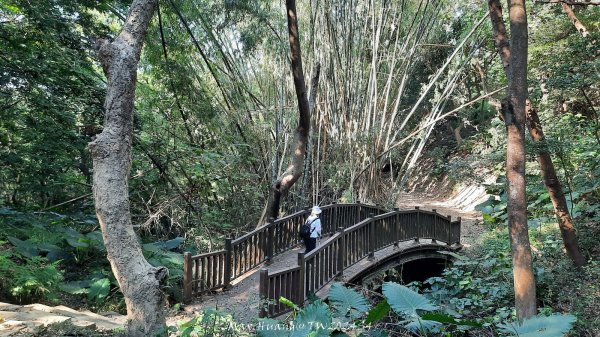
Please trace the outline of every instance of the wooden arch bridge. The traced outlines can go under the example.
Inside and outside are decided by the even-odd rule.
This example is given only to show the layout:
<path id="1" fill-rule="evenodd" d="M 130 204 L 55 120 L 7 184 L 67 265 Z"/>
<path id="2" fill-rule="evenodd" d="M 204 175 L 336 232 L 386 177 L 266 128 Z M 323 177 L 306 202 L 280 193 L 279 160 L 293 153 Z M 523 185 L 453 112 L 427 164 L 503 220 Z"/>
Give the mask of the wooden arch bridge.
<path id="1" fill-rule="evenodd" d="M 282 296 L 302 306 L 309 293 L 321 294 L 334 279 L 343 280 L 373 268 L 373 261 L 386 261 L 396 256 L 423 251 L 431 252 L 442 250 L 455 249 L 460 246 L 461 218 L 452 221 L 450 216 L 441 215 L 436 210 L 428 211 L 417 208 L 410 210 L 386 210 L 380 207 L 358 203 L 348 204 L 333 204 L 321 207 L 322 233 L 330 236 L 318 245 L 316 249 L 306 254 L 293 252 L 302 243 L 297 233 L 310 214 L 310 209 L 300 211 L 270 222 L 236 239 L 227 239 L 223 250 L 193 256 L 190 252 L 184 254 L 183 296 L 185 304 L 201 294 L 231 287 L 232 281 L 257 271 L 258 266 L 268 267 L 272 262 L 291 254 L 297 255 L 297 264 L 285 266 L 274 272 L 265 267 L 260 270 L 259 287 L 260 297 L 268 305 L 260 305 L 260 317 L 277 316 L 285 313 L 291 309 L 277 301 Z"/>

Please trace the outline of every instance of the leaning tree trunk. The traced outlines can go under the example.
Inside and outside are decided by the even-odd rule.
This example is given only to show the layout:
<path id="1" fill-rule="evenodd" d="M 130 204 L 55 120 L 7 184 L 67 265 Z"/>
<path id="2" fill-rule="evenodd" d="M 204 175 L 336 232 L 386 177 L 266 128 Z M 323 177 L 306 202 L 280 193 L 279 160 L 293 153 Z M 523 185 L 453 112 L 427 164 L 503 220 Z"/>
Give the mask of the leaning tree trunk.
<path id="1" fill-rule="evenodd" d="M 556 171 L 547 146 L 544 142 L 544 134 L 542 126 L 536 111 L 528 99 L 526 105 L 526 115 L 527 125 L 532 139 L 540 145 L 538 156 L 538 162 L 540 166 L 542 176 L 555 210 L 566 251 L 568 255 L 576 266 L 581 266 L 585 264 L 585 258 L 580 250 L 572 219 L 569 212 L 564 194 L 556 174 Z M 507 77 L 509 76 L 508 69 L 510 53 L 510 49 L 502 16 L 502 10 L 500 6 L 499 0 L 489 0 L 490 16 L 494 34 L 494 41 L 503 64 Z"/>
<path id="2" fill-rule="evenodd" d="M 528 33 L 525 0 L 508 0 L 509 8 L 510 30 L 511 30 L 508 87 L 508 98 L 505 102 L 503 110 L 505 124 L 507 131 L 507 156 L 506 165 L 508 188 L 508 215 L 509 233 L 512 255 L 515 297 L 515 303 L 518 320 L 522 320 L 536 315 L 536 293 L 535 282 L 532 265 L 532 256 L 528 233 L 527 216 L 527 206 L 525 172 L 525 114 L 527 94 L 527 77 Z"/>
<path id="3" fill-rule="evenodd" d="M 281 196 L 288 191 L 299 178 L 303 171 L 304 158 L 306 152 L 310 128 L 310 114 L 305 82 L 302 66 L 301 53 L 298 29 L 296 5 L 295 0 L 286 0 L 286 4 L 288 24 L 289 40 L 291 51 L 291 64 L 299 111 L 299 122 L 294 134 L 294 143 L 292 149 L 292 159 L 290 164 L 286 170 L 276 181 L 271 187 L 272 192 L 268 209 L 269 217 L 277 218 L 279 214 Z"/>
<path id="4" fill-rule="evenodd" d="M 129 204 L 128 181 L 131 163 L 131 152 L 134 98 L 137 78 L 137 67 L 145 35 L 157 4 L 157 0 L 134 0 L 132 4 L 126 21 L 121 32 L 112 43 L 101 39 L 98 43 L 98 54 L 107 79 L 107 92 L 104 106 L 105 110 L 104 129 L 90 145 L 93 162 L 93 187 L 96 211 L 112 270 L 124 296 L 128 314 L 127 336 L 152 336 L 165 329 L 165 297 L 161 288 L 168 275 L 168 270 L 163 267 L 156 268 L 150 265 L 145 259 L 132 225 Z"/>
<path id="5" fill-rule="evenodd" d="M 556 173 L 554 165 L 547 147 L 543 142 L 545 138 L 541 123 L 536 111 L 529 100 L 527 102 L 527 122 L 532 139 L 542 145 L 539 150 L 537 155 L 540 166 L 543 179 L 554 207 L 555 213 L 558 218 L 559 226 L 567 254 L 571 259 L 576 267 L 581 267 L 587 262 L 579 247 L 576 232 L 573 223 L 561 185 Z"/>
<path id="6" fill-rule="evenodd" d="M 587 29 L 576 16 L 572 9 L 571 8 L 569 4 L 562 2 L 564 3 L 561 3 L 563 9 L 567 15 L 569 19 L 573 24 L 577 30 L 577 31 L 581 33 L 583 37 L 588 37 L 589 33 Z"/>

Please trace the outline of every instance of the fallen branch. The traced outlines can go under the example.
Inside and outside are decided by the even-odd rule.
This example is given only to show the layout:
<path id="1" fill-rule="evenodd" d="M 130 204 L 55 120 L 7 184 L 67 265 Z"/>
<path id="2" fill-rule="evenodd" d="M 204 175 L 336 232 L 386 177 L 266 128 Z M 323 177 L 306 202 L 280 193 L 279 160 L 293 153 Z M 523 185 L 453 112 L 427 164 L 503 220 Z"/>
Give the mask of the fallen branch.
<path id="1" fill-rule="evenodd" d="M 42 209 L 36 213 L 42 212 L 68 204 L 72 203 L 79 200 L 89 197 L 93 195 L 93 193 L 89 193 L 84 195 L 83 195 L 69 200 L 52 206 Z"/>

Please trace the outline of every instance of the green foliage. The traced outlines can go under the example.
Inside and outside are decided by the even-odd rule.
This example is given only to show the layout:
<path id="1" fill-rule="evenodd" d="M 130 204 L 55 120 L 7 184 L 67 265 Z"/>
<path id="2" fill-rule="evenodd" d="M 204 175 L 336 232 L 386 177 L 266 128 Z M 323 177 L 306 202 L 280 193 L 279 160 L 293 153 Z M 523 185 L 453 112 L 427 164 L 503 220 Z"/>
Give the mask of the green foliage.
<path id="1" fill-rule="evenodd" d="M 98 303 L 106 299 L 109 293 L 110 289 L 110 280 L 107 278 L 103 278 L 95 281 L 91 283 L 88 294 L 88 300 L 94 300 Z"/>
<path id="2" fill-rule="evenodd" d="M 0 240 L 6 240 L 0 253 L 9 252 L 13 261 L 23 262 L 25 266 L 41 266 L 37 272 L 32 268 L 30 280 L 24 289 L 18 288 L 20 301 L 26 303 L 39 298 L 56 298 L 61 291 L 73 295 L 85 297 L 90 305 L 114 309 L 113 305 L 122 301 L 122 296 L 105 256 L 106 252 L 101 234 L 95 221 L 87 217 L 53 214 L 35 215 L 3 209 L 0 218 Z M 169 279 L 164 289 L 168 294 L 171 302 L 182 302 L 180 285 L 183 275 L 183 257 L 181 253 L 173 251 L 181 246 L 183 239 L 179 237 L 170 240 L 153 242 L 142 245 L 144 255 L 153 266 L 166 266 L 169 270 Z M 50 275 L 43 277 L 39 276 L 40 273 L 49 273 L 53 270 L 62 277 L 58 281 Z M 9 299 L 16 297 L 7 293 L 0 293 L 1 298 Z M 32 291 L 36 286 L 43 287 L 40 291 Z M 48 284 L 37 282 L 47 278 Z M 41 267 L 44 263 L 39 261 L 46 261 L 47 266 Z M 63 273 L 65 281 L 61 282 Z M 28 275 L 23 274 L 23 279 Z"/>
<path id="3" fill-rule="evenodd" d="M 58 286 L 64 277 L 58 268 L 59 262 L 49 262 L 46 258 L 35 256 L 24 260 L 21 255 L 9 249 L 0 251 L 0 297 L 11 301 L 15 301 L 19 303 L 26 303 L 38 300 L 57 301 Z M 0 241 L 0 247 L 7 243 Z"/>
<path id="4" fill-rule="evenodd" d="M 391 308 L 387 301 L 387 300 L 384 299 L 379 302 L 376 306 L 369 311 L 365 320 L 365 324 L 368 325 L 375 323 L 381 320 L 385 317 L 387 316 L 390 311 Z"/>
<path id="5" fill-rule="evenodd" d="M 307 336 L 387 336 L 386 331 L 412 331 L 412 335 L 425 336 L 449 336 L 476 335 L 480 332 L 496 329 L 507 334 L 515 334 L 515 330 L 521 336 L 558 337 L 570 330 L 574 319 L 572 315 L 552 315 L 548 317 L 541 315 L 526 321 L 522 327 L 508 321 L 508 317 L 492 320 L 482 314 L 478 315 L 457 312 L 441 301 L 439 306 L 432 302 L 435 295 L 439 295 L 439 290 L 429 290 L 424 294 L 420 294 L 409 288 L 393 282 L 385 282 L 382 288 L 384 297 L 369 312 L 365 298 L 356 291 L 337 284 L 332 286 L 328 295 L 329 306 L 319 300 L 300 308 L 291 303 L 287 303 L 294 309 L 295 313 L 290 321 L 285 322 L 272 319 L 261 319 L 256 326 L 257 335 L 262 337 Z M 451 300 L 452 296 L 458 296 L 462 293 L 474 292 L 475 287 L 455 293 L 450 292 L 445 294 L 444 301 Z M 359 308 L 350 322 L 347 319 L 350 308 Z M 486 304 L 493 306 L 493 300 Z M 440 281 L 430 281 L 434 285 Z"/>
<path id="6" fill-rule="evenodd" d="M 64 261 L 73 262 L 78 265 L 89 264 L 104 256 L 105 250 L 100 231 L 91 229 L 96 228 L 96 222 L 85 217 L 74 216 L 70 217 L 55 213 L 38 216 L 27 213 L 15 212 L 0 218 L 0 228 L 4 229 L 0 237 L 5 237 L 15 247 L 16 251 L 25 257 L 43 256 L 52 261 Z"/>
<path id="7" fill-rule="evenodd" d="M 298 337 L 307 336 L 324 337 L 329 336 L 329 330 L 331 327 L 332 319 L 332 315 L 329 307 L 320 300 L 319 300 L 305 306 L 297 315 L 293 322 L 293 328 L 289 337 Z"/>
<path id="8" fill-rule="evenodd" d="M 339 283 L 334 283 L 329 290 L 328 297 L 330 303 L 335 310 L 344 317 L 348 316 L 351 318 L 357 318 L 369 310 L 369 305 L 366 298 L 354 290 L 343 286 Z"/>
<path id="9" fill-rule="evenodd" d="M 284 297 L 280 297 L 279 300 L 279 302 L 285 305 L 294 310 L 300 310 L 300 308 L 294 303 L 290 300 Z"/>
<path id="10" fill-rule="evenodd" d="M 438 307 L 432 303 L 425 297 L 406 287 L 393 282 L 387 282 L 382 285 L 382 290 L 387 302 L 394 311 L 405 318 L 404 325 L 407 329 L 414 331 L 427 331 L 437 326 L 439 322 L 422 319 L 420 313 L 423 311 L 433 311 L 438 309 Z"/>
<path id="11" fill-rule="evenodd" d="M 90 163 L 85 148 L 90 138 L 85 130 L 87 126 L 96 126 L 102 115 L 103 84 L 89 56 L 93 46 L 88 36 L 105 36 L 108 32 L 106 27 L 96 22 L 92 11 L 105 9 L 105 1 L 39 1 L 5 0 L 0 3 L 0 35 L 4 38 L 0 60 L 0 104 L 2 115 L 0 122 L 0 203 L 9 202 L 12 206 L 27 207 L 55 204 L 90 192 Z"/>
<path id="12" fill-rule="evenodd" d="M 257 335 L 261 337 L 270 337 L 274 336 L 281 337 L 286 336 L 290 337 L 313 336 L 325 337 L 330 335 L 330 331 L 332 326 L 332 313 L 329 307 L 319 299 L 315 302 L 308 304 L 303 308 L 299 310 L 293 321 L 287 325 L 279 321 L 271 319 L 260 319 L 257 328 Z"/>
<path id="13" fill-rule="evenodd" d="M 565 315 L 555 314 L 548 316 L 537 316 L 524 320 L 521 325 L 517 322 L 509 323 L 505 323 L 498 325 L 500 331 L 511 336 L 526 337 L 562 337 L 572 328 L 572 324 L 577 319 L 572 315 Z"/>
<path id="14" fill-rule="evenodd" d="M 203 309 L 201 314 L 186 322 L 179 322 L 176 328 L 169 329 L 173 332 L 177 331 L 179 336 L 183 337 L 196 336 L 220 336 L 218 337 L 250 336 L 241 327 L 241 325 L 235 323 L 230 315 L 214 309 Z"/>
<path id="15" fill-rule="evenodd" d="M 465 319 L 482 319 L 489 323 L 496 323 L 507 319 L 512 314 L 512 283 L 508 281 L 507 275 L 511 275 L 512 271 L 506 232 L 497 232 L 485 238 L 491 237 L 488 242 L 481 248 L 477 254 L 481 253 L 481 256 L 469 257 L 460 256 L 451 268 L 446 268 L 440 277 L 434 277 L 424 281 L 425 293 L 442 307 L 445 312 L 456 318 Z M 495 241 L 491 239 L 497 236 L 501 237 Z"/>
<path id="16" fill-rule="evenodd" d="M 410 316 L 418 316 L 419 311 L 432 311 L 438 308 L 427 299 L 421 295 L 406 287 L 393 282 L 387 282 L 383 284 L 383 292 L 391 308 L 399 314 Z"/>

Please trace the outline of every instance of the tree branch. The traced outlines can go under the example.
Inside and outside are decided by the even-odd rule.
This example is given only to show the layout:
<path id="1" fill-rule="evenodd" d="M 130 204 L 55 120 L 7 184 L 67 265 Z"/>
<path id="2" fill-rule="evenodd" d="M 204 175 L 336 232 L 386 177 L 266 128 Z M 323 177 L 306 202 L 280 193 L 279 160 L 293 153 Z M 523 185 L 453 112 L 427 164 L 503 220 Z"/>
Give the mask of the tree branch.
<path id="1" fill-rule="evenodd" d="M 577 30 L 577 31 L 581 33 L 583 37 L 588 37 L 589 33 L 587 29 L 576 16 L 572 9 L 571 8 L 569 4 L 562 2 L 562 7 L 569 19 L 573 24 Z"/>
<path id="2" fill-rule="evenodd" d="M 600 0 L 579 0 L 581 1 L 573 0 L 537 0 L 533 3 L 537 2 L 545 4 L 562 3 L 570 5 L 580 5 L 584 6 L 589 5 L 600 5 Z"/>

